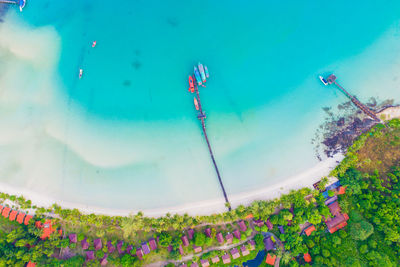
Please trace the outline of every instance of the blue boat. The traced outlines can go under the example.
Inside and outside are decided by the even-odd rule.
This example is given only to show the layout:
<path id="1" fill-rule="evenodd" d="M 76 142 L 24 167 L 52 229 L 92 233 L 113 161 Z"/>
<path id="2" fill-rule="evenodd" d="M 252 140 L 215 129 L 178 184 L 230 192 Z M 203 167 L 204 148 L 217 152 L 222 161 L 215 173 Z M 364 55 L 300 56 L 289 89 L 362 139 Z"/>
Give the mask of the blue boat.
<path id="1" fill-rule="evenodd" d="M 202 82 L 200 74 L 196 66 L 194 66 L 194 72 L 196 80 L 198 84 L 198 85 L 202 85 Z"/>
<path id="2" fill-rule="evenodd" d="M 19 0 L 18 3 L 20 11 L 22 12 L 22 11 L 26 4 L 26 0 Z"/>
<path id="3" fill-rule="evenodd" d="M 198 66 L 198 68 L 201 76 L 202 82 L 205 83 L 206 81 L 206 77 L 203 66 L 199 61 Z"/>
<path id="4" fill-rule="evenodd" d="M 209 74 L 207 66 L 204 66 L 205 73 L 207 80 L 209 78 Z"/>

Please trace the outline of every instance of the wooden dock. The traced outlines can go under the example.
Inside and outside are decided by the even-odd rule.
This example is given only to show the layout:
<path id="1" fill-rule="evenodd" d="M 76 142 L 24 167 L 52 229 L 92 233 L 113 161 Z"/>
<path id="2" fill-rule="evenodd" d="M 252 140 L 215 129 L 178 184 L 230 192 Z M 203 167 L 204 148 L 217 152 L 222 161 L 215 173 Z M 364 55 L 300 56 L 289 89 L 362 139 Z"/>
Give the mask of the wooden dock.
<path id="1" fill-rule="evenodd" d="M 367 107 L 367 106 L 363 104 L 354 96 L 349 93 L 341 86 L 337 83 L 335 74 L 334 76 L 332 73 L 327 79 L 328 84 L 335 84 L 346 96 L 350 98 L 350 99 L 353 103 L 355 105 L 360 109 L 367 115 L 374 120 L 378 122 L 382 122 L 381 121 L 377 116 L 375 112 Z"/>
<path id="2" fill-rule="evenodd" d="M 218 178 L 219 183 L 225 199 L 225 204 L 230 212 L 231 210 L 231 206 L 227 195 L 223 184 L 219 170 L 215 160 L 213 152 L 207 135 L 205 124 L 205 118 L 206 118 L 205 114 L 202 109 L 200 97 L 197 84 L 195 84 L 195 92 L 197 96 L 197 100 L 198 102 L 200 115 L 198 115 L 198 118 L 201 122 L 202 126 L 203 134 L 207 143 L 210 155 L 211 158 Z"/>

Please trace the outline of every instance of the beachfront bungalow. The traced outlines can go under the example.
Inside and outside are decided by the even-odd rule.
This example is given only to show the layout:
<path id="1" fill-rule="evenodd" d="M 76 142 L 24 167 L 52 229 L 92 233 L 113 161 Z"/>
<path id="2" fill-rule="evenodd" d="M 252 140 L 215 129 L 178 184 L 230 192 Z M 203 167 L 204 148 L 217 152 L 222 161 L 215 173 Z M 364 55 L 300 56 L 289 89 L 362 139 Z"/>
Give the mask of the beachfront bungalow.
<path id="1" fill-rule="evenodd" d="M 25 219 L 24 220 L 24 224 L 27 225 L 28 225 L 30 221 L 33 217 L 32 215 L 26 215 Z"/>
<path id="2" fill-rule="evenodd" d="M 6 218 L 8 217 L 11 210 L 12 209 L 8 207 L 4 207 L 2 211 L 2 216 Z"/>
<path id="3" fill-rule="evenodd" d="M 0 205 L 0 214 L 2 211 L 3 207 L 4 206 Z"/>
<path id="4" fill-rule="evenodd" d="M 206 230 L 204 231 L 206 236 L 209 238 L 211 238 L 211 228 L 206 228 L 208 229 L 204 229 Z"/>
<path id="5" fill-rule="evenodd" d="M 188 236 L 189 240 L 192 240 L 194 236 L 194 230 L 192 229 L 188 229 L 187 233 L 188 231 Z"/>
<path id="6" fill-rule="evenodd" d="M 102 249 L 102 243 L 101 239 L 95 239 L 94 242 L 94 248 L 95 250 L 99 250 Z"/>
<path id="7" fill-rule="evenodd" d="M 187 267 L 187 265 L 185 264 L 183 264 L 178 267 Z"/>
<path id="8" fill-rule="evenodd" d="M 132 245 L 128 245 L 127 249 L 126 250 L 127 253 L 131 255 L 131 251 L 133 250 L 133 246 Z"/>
<path id="9" fill-rule="evenodd" d="M 202 251 L 202 247 L 200 246 L 195 246 L 194 244 L 193 248 L 195 253 L 200 253 Z"/>
<path id="10" fill-rule="evenodd" d="M 70 235 L 68 236 L 71 243 L 77 243 L 77 234 L 73 233 L 72 234 L 68 234 Z"/>
<path id="11" fill-rule="evenodd" d="M 190 267 L 199 267 L 197 263 L 195 262 L 191 264 Z"/>
<path id="12" fill-rule="evenodd" d="M 265 221 L 265 225 L 269 228 L 267 229 L 272 230 L 273 228 L 273 224 L 271 223 L 269 218 Z"/>
<path id="13" fill-rule="evenodd" d="M 309 253 L 305 253 L 303 257 L 305 261 L 305 262 L 310 263 L 312 259 Z"/>
<path id="14" fill-rule="evenodd" d="M 9 215 L 9 219 L 10 221 L 14 221 L 15 220 L 18 213 L 18 211 L 14 210 L 12 210 Z"/>
<path id="15" fill-rule="evenodd" d="M 94 260 L 95 256 L 94 251 L 88 251 L 84 252 L 86 253 L 86 261 Z"/>
<path id="16" fill-rule="evenodd" d="M 347 214 L 342 214 L 341 211 L 340 207 L 337 201 L 328 205 L 328 207 L 333 217 L 334 218 L 327 218 L 325 222 L 327 226 L 330 233 L 333 233 L 347 225 L 347 221 L 349 218 Z"/>
<path id="17" fill-rule="evenodd" d="M 119 254 L 122 254 L 126 251 L 122 250 L 122 248 L 124 242 L 123 241 L 119 241 L 116 246 L 117 250 Z"/>
<path id="18" fill-rule="evenodd" d="M 245 245 L 242 245 L 240 248 L 240 250 L 242 254 L 242 256 L 246 256 L 250 253 L 248 249 L 247 249 Z"/>
<path id="19" fill-rule="evenodd" d="M 149 241 L 149 245 L 151 250 L 156 250 L 157 248 L 157 244 L 155 239 L 153 238 L 152 237 Z"/>
<path id="20" fill-rule="evenodd" d="M 226 243 L 229 244 L 231 244 L 233 241 L 233 235 L 230 233 L 228 233 L 225 238 L 226 239 Z"/>
<path id="21" fill-rule="evenodd" d="M 215 256 L 211 259 L 211 260 L 213 264 L 218 263 L 220 260 L 219 256 L 217 255 Z"/>
<path id="22" fill-rule="evenodd" d="M 244 221 L 242 220 L 238 222 L 238 225 L 241 232 L 245 232 L 247 229 L 247 227 Z"/>
<path id="23" fill-rule="evenodd" d="M 260 219 L 256 220 L 253 220 L 254 225 L 258 226 L 259 227 L 265 226 L 264 225 L 264 221 Z"/>
<path id="24" fill-rule="evenodd" d="M 221 244 L 225 243 L 224 242 L 224 239 L 222 233 L 220 232 L 216 234 L 217 241 Z"/>
<path id="25" fill-rule="evenodd" d="M 180 254 L 183 255 L 184 253 L 182 246 L 183 245 L 179 245 L 179 248 L 178 249 Z"/>
<path id="26" fill-rule="evenodd" d="M 209 261 L 210 260 L 204 259 L 200 260 L 200 262 L 202 267 L 209 267 L 210 266 Z"/>
<path id="27" fill-rule="evenodd" d="M 313 225 L 312 225 L 308 226 L 308 227 L 304 229 L 304 233 L 308 236 L 310 236 L 312 232 L 316 230 L 315 226 Z"/>
<path id="28" fill-rule="evenodd" d="M 36 263 L 29 261 L 26 266 L 27 267 L 35 267 L 36 265 Z"/>
<path id="29" fill-rule="evenodd" d="M 278 228 L 281 234 L 282 234 L 286 233 L 284 231 L 284 227 L 282 226 L 278 226 Z"/>
<path id="30" fill-rule="evenodd" d="M 269 251 L 274 249 L 274 243 L 271 238 L 271 236 L 267 236 L 269 237 L 266 237 L 263 241 L 265 248 L 266 251 Z"/>
<path id="31" fill-rule="evenodd" d="M 107 259 L 108 255 L 106 252 L 100 261 L 100 265 L 102 266 L 106 266 L 108 264 L 108 260 Z"/>
<path id="32" fill-rule="evenodd" d="M 230 252 L 232 256 L 233 259 L 236 259 L 240 257 L 240 254 L 237 248 L 233 248 Z"/>
<path id="33" fill-rule="evenodd" d="M 89 243 L 87 242 L 87 238 L 83 239 L 81 242 L 81 246 L 83 250 L 85 250 L 89 248 Z"/>
<path id="34" fill-rule="evenodd" d="M 25 213 L 22 213 L 20 212 L 17 217 L 16 221 L 20 224 L 23 224 L 25 215 Z"/>
<path id="35" fill-rule="evenodd" d="M 110 254 L 114 252 L 115 251 L 115 247 L 113 246 L 111 241 L 108 241 L 107 243 L 108 253 L 110 253 Z"/>
<path id="36" fill-rule="evenodd" d="M 328 199 L 324 202 L 326 206 L 327 205 L 328 206 L 330 204 L 338 200 L 338 198 L 335 194 L 335 196 Z"/>
<path id="37" fill-rule="evenodd" d="M 255 249 L 256 245 L 256 244 L 254 240 L 250 240 L 249 242 L 250 248 L 251 251 Z"/>
<path id="38" fill-rule="evenodd" d="M 39 229 L 43 229 L 42 235 L 41 238 L 43 240 L 50 237 L 51 234 L 57 230 L 54 228 L 53 227 L 52 221 L 49 219 L 48 219 L 44 222 L 46 223 L 42 223 L 41 221 L 36 221 L 35 226 Z"/>
<path id="39" fill-rule="evenodd" d="M 139 260 L 143 260 L 143 256 L 144 256 L 143 252 L 141 248 L 137 248 L 136 251 L 136 256 L 137 256 Z"/>
<path id="40" fill-rule="evenodd" d="M 341 186 L 337 188 L 336 195 L 340 195 L 345 194 L 346 190 L 346 187 Z"/>
<path id="41" fill-rule="evenodd" d="M 266 263 L 270 265 L 274 266 L 276 258 L 276 255 L 271 256 L 268 252 L 266 259 Z"/>
<path id="42" fill-rule="evenodd" d="M 231 258 L 229 254 L 223 254 L 225 255 L 221 255 L 223 256 L 221 257 L 224 264 L 229 264 L 231 262 Z"/>
<path id="43" fill-rule="evenodd" d="M 143 242 L 142 245 L 143 254 L 146 255 L 150 253 L 150 249 L 147 242 Z"/>
<path id="44" fill-rule="evenodd" d="M 188 245 L 189 247 L 189 241 L 186 235 L 183 235 L 181 238 L 183 246 L 187 247 Z"/>
<path id="45" fill-rule="evenodd" d="M 241 238 L 241 234 L 239 230 L 237 228 L 234 232 L 233 230 L 233 235 L 238 239 L 240 240 Z"/>

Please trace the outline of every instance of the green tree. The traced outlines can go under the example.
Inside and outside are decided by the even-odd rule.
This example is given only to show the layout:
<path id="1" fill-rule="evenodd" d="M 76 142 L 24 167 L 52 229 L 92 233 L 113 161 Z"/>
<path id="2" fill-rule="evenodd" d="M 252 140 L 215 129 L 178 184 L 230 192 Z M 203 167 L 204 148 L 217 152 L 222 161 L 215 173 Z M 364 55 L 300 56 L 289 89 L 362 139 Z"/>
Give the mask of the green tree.
<path id="1" fill-rule="evenodd" d="M 355 240 L 362 240 L 360 241 L 367 239 L 374 231 L 372 224 L 371 224 L 366 221 L 360 221 L 362 222 L 352 223 L 350 225 L 350 233 L 351 237 Z"/>
<path id="2" fill-rule="evenodd" d="M 205 234 L 201 232 L 196 232 L 194 235 L 194 242 L 196 246 L 203 246 L 205 242 L 206 238 Z"/>
<path id="3" fill-rule="evenodd" d="M 166 232 L 161 232 L 159 236 L 159 243 L 162 247 L 166 247 L 169 246 L 172 240 L 172 238 L 170 234 Z"/>

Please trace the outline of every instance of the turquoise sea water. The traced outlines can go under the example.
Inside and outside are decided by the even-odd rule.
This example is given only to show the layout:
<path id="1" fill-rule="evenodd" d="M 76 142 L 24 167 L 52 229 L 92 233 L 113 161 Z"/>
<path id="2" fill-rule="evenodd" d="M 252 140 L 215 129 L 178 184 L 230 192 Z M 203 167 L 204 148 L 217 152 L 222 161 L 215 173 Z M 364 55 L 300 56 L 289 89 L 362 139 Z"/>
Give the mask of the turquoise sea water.
<path id="1" fill-rule="evenodd" d="M 399 81 L 400 2 L 395 0 L 379 1 L 293 1 L 168 1 L 140 0 L 120 2 L 79 0 L 61 1 L 38 0 L 29 2 L 23 14 L 11 9 L 1 27 L 16 26 L 33 35 L 16 37 L 14 41 L 29 47 L 35 38 L 46 40 L 38 45 L 46 58 L 46 48 L 51 45 L 55 56 L 50 59 L 39 58 L 28 61 L 12 50 L 6 40 L 0 43 L 0 56 L 4 61 L 3 69 L 13 69 L 17 61 L 19 73 L 26 73 L 12 90 L 21 90 L 24 100 L 1 110 L 3 120 L 15 122 L 2 125 L 11 131 L 0 139 L 3 146 L 0 181 L 63 200 L 108 208 L 143 209 L 176 205 L 222 197 L 193 106 L 193 96 L 187 92 L 187 77 L 198 60 L 209 67 L 211 77 L 200 93 L 203 107 L 207 114 L 207 130 L 229 195 L 275 184 L 307 170 L 317 163 L 311 140 L 324 115 L 322 107 L 335 105 L 346 100 L 336 89 L 322 86 L 317 75 L 335 72 L 343 86 L 363 100 L 372 96 L 383 100 L 389 98 L 400 99 Z M 0 85 L 7 89 L 16 75 L 0 76 Z M 45 96 L 36 99 L 34 93 L 47 77 Z M 30 135 L 10 140 L 9 135 L 29 129 Z M 51 62 L 49 69 L 36 66 L 41 60 Z M 83 79 L 78 80 L 78 71 L 81 67 L 84 71 Z M 90 47 L 95 39 L 98 46 Z"/>

